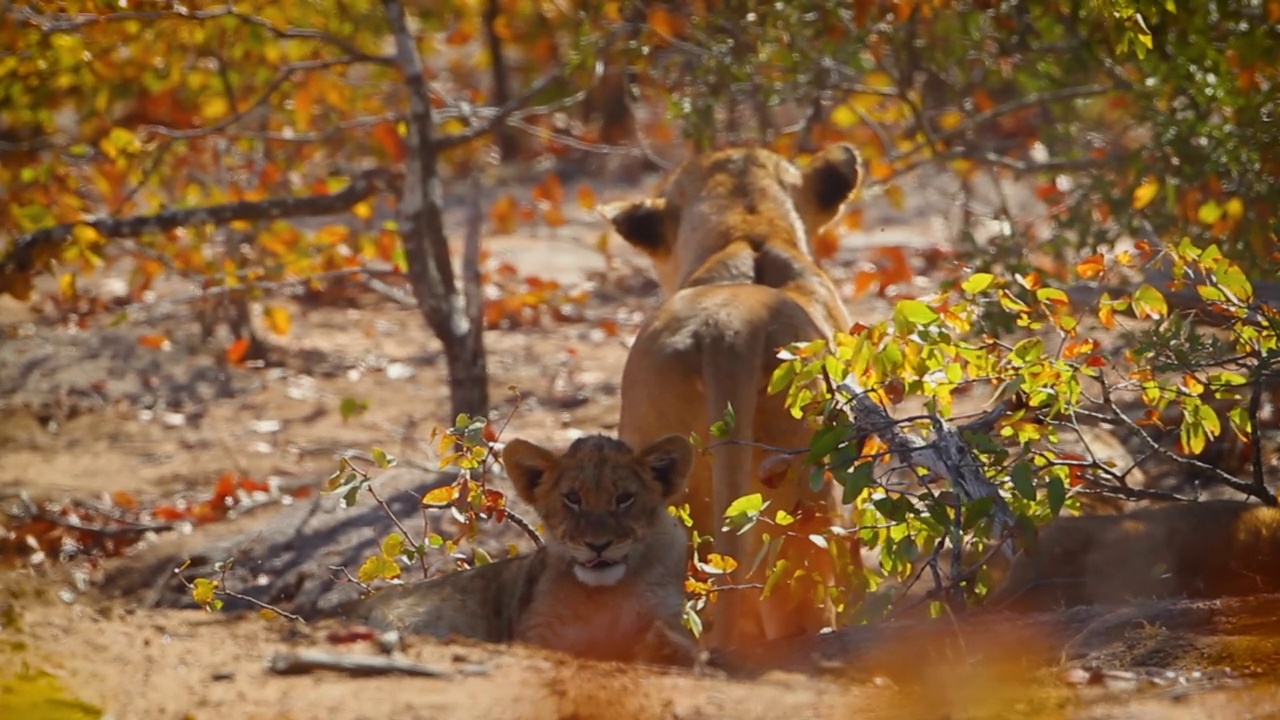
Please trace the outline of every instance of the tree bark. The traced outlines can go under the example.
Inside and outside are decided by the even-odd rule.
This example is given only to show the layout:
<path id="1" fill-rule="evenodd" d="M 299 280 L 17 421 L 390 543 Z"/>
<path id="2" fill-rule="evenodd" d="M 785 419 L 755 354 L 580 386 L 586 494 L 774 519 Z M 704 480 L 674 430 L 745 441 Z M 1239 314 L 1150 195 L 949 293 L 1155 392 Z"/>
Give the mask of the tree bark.
<path id="1" fill-rule="evenodd" d="M 506 106 L 511 100 L 511 92 L 506 59 L 501 40 L 496 31 L 496 22 L 500 13 L 499 0 L 489 0 L 486 5 L 483 18 L 486 37 L 487 48 L 490 58 L 493 89 L 493 104 L 497 106 Z M 495 128 L 497 143 L 502 159 L 509 160 L 519 158 L 521 151 L 521 139 L 510 126 L 504 124 Z"/>
<path id="2" fill-rule="evenodd" d="M 429 87 L 420 53 L 408 26 L 404 7 L 399 0 L 385 0 L 384 4 L 396 43 L 396 59 L 409 93 L 410 109 L 406 159 L 407 171 L 398 206 L 400 229 L 408 265 L 407 272 L 414 293 L 427 324 L 442 342 L 449 376 L 452 414 L 486 415 L 489 407 L 486 360 L 481 326 L 470 321 L 465 301 L 457 285 L 443 225 L 441 179 L 438 172 L 438 148 L 433 137 L 434 130 Z"/>

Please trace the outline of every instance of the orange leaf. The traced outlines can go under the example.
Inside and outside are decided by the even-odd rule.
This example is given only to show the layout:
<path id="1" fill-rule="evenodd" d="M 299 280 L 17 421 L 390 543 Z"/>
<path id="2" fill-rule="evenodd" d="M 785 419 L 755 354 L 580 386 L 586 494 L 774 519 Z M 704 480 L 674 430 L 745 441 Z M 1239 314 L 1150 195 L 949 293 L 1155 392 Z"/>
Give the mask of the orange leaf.
<path id="1" fill-rule="evenodd" d="M 237 476 L 231 472 L 227 472 L 222 474 L 216 482 L 213 494 L 215 503 L 222 503 L 228 498 L 234 497 L 236 493 L 238 482 Z"/>
<path id="2" fill-rule="evenodd" d="M 563 211 L 559 205 L 552 205 L 543 211 L 543 217 L 545 222 L 552 227 L 559 227 L 565 224 L 566 220 Z"/>
<path id="3" fill-rule="evenodd" d="M 232 365 L 238 365 L 242 363 L 250 347 L 250 340 L 247 338 L 236 338 L 228 347 L 225 353 L 226 358 Z"/>
<path id="4" fill-rule="evenodd" d="M 980 112 L 985 112 L 991 109 L 995 106 L 995 102 L 987 92 L 981 88 L 977 88 L 973 95 L 975 106 Z"/>
<path id="5" fill-rule="evenodd" d="M 880 274 L 878 269 L 873 265 L 863 263 L 861 267 L 855 272 L 854 279 L 854 291 L 855 297 L 861 297 L 878 287 Z"/>
<path id="6" fill-rule="evenodd" d="M 171 347 L 171 343 L 165 335 L 161 334 L 147 334 L 139 337 L 138 340 L 139 345 L 154 350 L 166 351 Z"/>
<path id="7" fill-rule="evenodd" d="M 664 7 L 658 5 L 650 6 L 648 14 L 648 24 L 656 33 L 667 38 L 672 38 L 679 34 L 678 21 L 674 15 Z"/>
<path id="8" fill-rule="evenodd" d="M 171 505 L 162 505 L 155 508 L 152 512 L 152 516 L 156 519 L 165 522 L 171 522 L 183 519 L 187 517 L 188 513 L 178 507 Z"/>
<path id="9" fill-rule="evenodd" d="M 1076 266 L 1077 272 L 1082 279 L 1091 279 L 1100 275 L 1105 271 L 1105 259 L 1101 253 L 1097 253 L 1086 258 Z"/>
<path id="10" fill-rule="evenodd" d="M 579 186 L 578 191 L 578 203 L 581 208 L 585 210 L 591 210 L 595 208 L 597 204 L 597 200 L 594 192 L 590 186 L 584 184 Z"/>
<path id="11" fill-rule="evenodd" d="M 820 260 L 825 260 L 834 257 L 839 248 L 840 243 L 839 237 L 833 227 L 828 226 L 822 229 L 814 239 L 813 244 L 813 250 L 815 259 Z"/>
<path id="12" fill-rule="evenodd" d="M 399 133 L 395 122 L 387 121 L 374 126 L 372 132 L 374 139 L 394 163 L 402 162 L 406 155 L 404 143 Z"/>
<path id="13" fill-rule="evenodd" d="M 123 491 L 116 491 L 111 494 L 112 503 L 118 507 L 125 509 L 132 509 L 136 507 L 138 503 L 135 497 L 130 493 Z"/>
<path id="14" fill-rule="evenodd" d="M 493 223 L 495 232 L 501 234 L 510 234 L 516 230 L 517 220 L 517 204 L 515 198 L 509 194 L 505 194 L 495 202 L 491 210 L 491 219 Z"/>

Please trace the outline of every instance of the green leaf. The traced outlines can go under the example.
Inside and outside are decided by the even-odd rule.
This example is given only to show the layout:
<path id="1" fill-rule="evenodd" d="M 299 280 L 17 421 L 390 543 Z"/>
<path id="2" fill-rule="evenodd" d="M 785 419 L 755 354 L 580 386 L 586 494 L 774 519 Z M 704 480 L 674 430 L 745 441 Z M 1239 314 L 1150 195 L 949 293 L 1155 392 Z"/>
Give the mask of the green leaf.
<path id="1" fill-rule="evenodd" d="M 785 578 L 789 579 L 794 576 L 794 572 L 791 572 L 791 566 L 790 562 L 784 559 L 780 559 L 770 570 L 761 594 L 762 598 L 768 596 L 776 585 Z"/>
<path id="2" fill-rule="evenodd" d="M 714 422 L 710 428 L 710 432 L 713 437 L 719 439 L 729 439 L 736 420 L 736 416 L 732 404 L 728 403 L 722 420 Z"/>
<path id="3" fill-rule="evenodd" d="M 836 474 L 837 479 L 843 487 L 842 503 L 848 505 L 852 504 L 861 492 L 872 485 L 874 478 L 874 460 L 863 460 L 854 465 L 851 471 Z"/>
<path id="4" fill-rule="evenodd" d="M 1046 488 L 1050 511 L 1052 515 L 1056 516 L 1061 510 L 1065 503 L 1066 497 L 1066 485 L 1060 477 L 1052 477 L 1048 482 Z"/>
<path id="5" fill-rule="evenodd" d="M 375 465 L 382 470 L 393 466 L 396 464 L 396 458 L 388 454 L 380 448 L 374 447 L 371 454 Z"/>
<path id="6" fill-rule="evenodd" d="M 344 397 L 339 404 L 340 415 L 344 423 L 368 410 L 369 406 L 368 401 L 351 397 Z"/>
<path id="7" fill-rule="evenodd" d="M 1029 501 L 1033 501 L 1037 498 L 1034 483 L 1034 469 L 1028 461 L 1020 461 L 1011 468 L 1010 481 L 1018 495 Z"/>
<path id="8" fill-rule="evenodd" d="M 972 275 L 962 282 L 961 287 L 967 294 L 978 294 L 990 287 L 995 280 L 995 276 L 990 273 L 980 272 Z"/>
<path id="9" fill-rule="evenodd" d="M 1133 294 L 1132 303 L 1134 312 L 1139 318 L 1157 320 L 1168 317 L 1168 306 L 1166 300 L 1160 291 L 1148 284 L 1144 284 Z"/>
<path id="10" fill-rule="evenodd" d="M 493 561 L 492 557 L 482 548 L 477 545 L 473 550 L 474 565 L 478 567 L 491 564 Z"/>
<path id="11" fill-rule="evenodd" d="M 740 516 L 755 517 L 759 515 L 767 505 L 761 493 L 755 493 L 743 496 L 733 501 L 723 514 L 726 519 Z"/>
<path id="12" fill-rule="evenodd" d="M 904 334 L 910 333 L 914 328 L 923 325 L 929 325 L 939 320 L 939 315 L 923 301 L 917 300 L 904 300 L 897 303 L 894 313 L 894 323 L 899 333 Z"/>
<path id="13" fill-rule="evenodd" d="M 794 361 L 786 361 L 779 365 L 775 370 L 771 377 L 767 390 L 769 394 L 776 394 L 788 389 L 796 375 L 798 367 L 798 362 Z"/>
<path id="14" fill-rule="evenodd" d="M 818 464 L 826 457 L 835 451 L 843 443 L 848 429 L 839 425 L 828 425 L 819 430 L 814 436 L 811 442 L 808 458 L 811 464 Z"/>

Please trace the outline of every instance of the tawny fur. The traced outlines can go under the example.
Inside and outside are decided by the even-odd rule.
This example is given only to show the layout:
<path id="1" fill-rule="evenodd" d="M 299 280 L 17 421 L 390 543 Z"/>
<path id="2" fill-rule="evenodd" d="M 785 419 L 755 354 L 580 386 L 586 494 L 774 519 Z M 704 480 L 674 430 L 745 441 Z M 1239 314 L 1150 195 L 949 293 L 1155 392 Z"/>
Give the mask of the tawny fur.
<path id="1" fill-rule="evenodd" d="M 815 156 L 802 171 L 776 153 L 761 149 L 732 149 L 697 157 L 675 171 L 659 197 L 608 205 L 602 211 L 623 238 L 649 255 L 666 298 L 641 329 L 628 356 L 622 377 L 620 438 L 638 446 L 670 433 L 695 434 L 710 441 L 707 429 L 732 405 L 736 419 L 729 439 L 791 450 L 807 447 L 813 431 L 785 409 L 783 396 L 766 394 L 767 383 L 779 362 L 776 351 L 789 343 L 825 338 L 849 326 L 849 319 L 832 282 L 812 259 L 810 242 L 856 191 L 862 178 L 861 158 L 853 147 L 841 143 Z M 744 569 L 751 566 L 760 549 L 762 526 L 742 536 L 721 531 L 722 515 L 732 499 L 760 491 L 776 510 L 794 511 L 800 501 L 817 504 L 819 515 L 828 516 L 836 507 L 830 486 L 814 493 L 802 477 L 768 488 L 758 474 L 767 451 L 740 444 L 719 446 L 695 460 L 686 497 L 697 531 L 715 537 L 716 551 L 735 557 Z M 817 605 L 812 587 L 801 591 L 784 584 L 761 602 L 758 591 L 723 593 L 712 606 L 708 632 L 711 646 L 721 647 L 817 631 L 832 621 L 831 608 Z M 821 566 L 823 553 L 806 541 L 784 551 L 810 552 Z M 735 582 L 762 582 L 764 565 L 754 576 L 733 578 Z"/>
<path id="2" fill-rule="evenodd" d="M 1280 591 L 1280 508 L 1223 500 L 1150 506 L 1125 515 L 1062 517 L 1044 527 L 1036 543 L 1016 559 L 1007 577 L 987 602 L 993 608 L 1030 610 L 1176 596 L 1216 597 Z"/>
<path id="3" fill-rule="evenodd" d="M 672 498 L 683 491 L 693 453 L 686 437 L 664 436 L 635 453 L 623 442 L 600 435 L 577 439 L 561 457 L 531 443 L 515 439 L 504 448 L 503 461 L 517 491 L 539 513 L 545 528 L 545 546 L 535 552 L 419 583 L 386 589 L 356 603 L 346 617 L 366 621 L 375 627 L 446 638 L 456 635 L 488 641 L 527 643 L 591 658 L 679 665 L 693 665 L 699 650 L 682 623 L 688 533 L 667 509 Z"/>

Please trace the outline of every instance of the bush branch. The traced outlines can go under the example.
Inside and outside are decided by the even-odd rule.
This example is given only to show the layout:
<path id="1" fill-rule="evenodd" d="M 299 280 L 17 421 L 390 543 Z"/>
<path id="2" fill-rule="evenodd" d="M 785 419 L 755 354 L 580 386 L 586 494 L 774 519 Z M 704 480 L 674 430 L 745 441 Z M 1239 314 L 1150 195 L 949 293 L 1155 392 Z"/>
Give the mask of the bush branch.
<path id="1" fill-rule="evenodd" d="M 236 221 L 255 221 L 334 214 L 344 211 L 380 191 L 393 190 L 398 183 L 398 177 L 387 169 L 375 169 L 358 174 L 347 187 L 333 194 L 234 202 L 197 208 L 170 210 L 151 215 L 116 218 L 99 218 L 45 228 L 16 239 L 8 253 L 0 259 L 0 278 L 13 274 L 27 274 L 39 269 L 55 256 L 61 245 L 71 238 L 76 227 L 82 225 L 92 228 L 105 238 L 127 238 L 170 231 L 182 227 L 207 224 L 224 225 Z"/>

